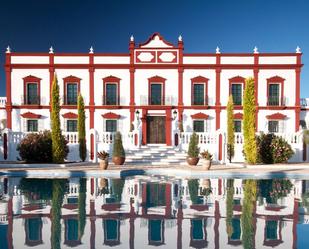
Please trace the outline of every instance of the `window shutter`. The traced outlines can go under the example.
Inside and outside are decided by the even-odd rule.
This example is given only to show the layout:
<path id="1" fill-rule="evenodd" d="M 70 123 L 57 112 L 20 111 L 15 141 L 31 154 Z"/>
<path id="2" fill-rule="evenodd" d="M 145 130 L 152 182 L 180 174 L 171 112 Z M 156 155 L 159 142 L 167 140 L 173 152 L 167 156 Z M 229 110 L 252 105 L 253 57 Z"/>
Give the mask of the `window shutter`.
<path id="1" fill-rule="evenodd" d="M 27 119 L 23 118 L 22 118 L 22 130 L 23 132 L 27 132 Z"/>
<path id="2" fill-rule="evenodd" d="M 117 124 L 117 131 L 122 131 L 123 129 L 123 121 L 121 120 L 116 120 Z"/>
<path id="3" fill-rule="evenodd" d="M 66 132 L 67 130 L 67 119 L 63 119 L 63 131 Z"/>
<path id="4" fill-rule="evenodd" d="M 38 119 L 38 131 L 43 131 L 44 129 L 44 120 L 42 119 Z"/>
<path id="5" fill-rule="evenodd" d="M 284 124 L 285 126 L 285 122 L 282 120 L 280 120 L 279 123 L 279 133 L 284 133 L 285 129 Z"/>

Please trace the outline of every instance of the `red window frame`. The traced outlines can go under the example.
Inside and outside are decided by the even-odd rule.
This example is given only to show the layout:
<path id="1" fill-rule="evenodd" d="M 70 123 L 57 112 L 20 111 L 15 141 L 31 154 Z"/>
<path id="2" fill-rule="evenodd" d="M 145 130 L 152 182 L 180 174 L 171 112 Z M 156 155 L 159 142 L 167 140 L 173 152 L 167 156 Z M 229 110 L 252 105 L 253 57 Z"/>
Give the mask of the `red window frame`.
<path id="1" fill-rule="evenodd" d="M 158 76 L 153 76 L 155 77 L 148 78 L 148 105 L 151 105 L 151 85 L 154 84 L 162 84 L 162 87 L 161 92 L 162 90 L 161 97 L 161 105 L 165 105 L 165 83 L 166 79 L 162 77 Z"/>
<path id="2" fill-rule="evenodd" d="M 196 76 L 198 77 L 191 78 L 191 104 L 192 106 L 195 105 L 194 102 L 194 85 L 197 84 L 203 84 L 205 85 L 204 90 L 204 105 L 208 105 L 208 83 L 209 79 L 205 77 L 201 76 Z"/>
<path id="3" fill-rule="evenodd" d="M 121 79 L 117 77 L 113 76 L 109 76 L 102 79 L 103 81 L 103 93 L 102 104 L 105 105 L 106 105 L 106 85 L 109 84 L 116 84 L 117 86 L 117 92 L 116 101 L 116 105 L 120 105 L 120 81 Z M 108 106 L 110 106 L 109 104 Z"/>
<path id="4" fill-rule="evenodd" d="M 241 84 L 242 86 L 242 104 L 243 102 L 243 97 L 245 86 L 245 78 L 241 76 L 235 76 L 237 77 L 230 78 L 229 81 L 229 97 L 232 93 L 232 85 L 235 84 Z M 234 106 L 238 106 L 240 105 L 236 105 Z"/>
<path id="5" fill-rule="evenodd" d="M 24 84 L 24 95 L 23 104 L 26 105 L 32 105 L 34 104 L 28 104 L 27 97 L 28 96 L 27 87 L 28 84 L 32 84 L 34 83 L 38 85 L 37 88 L 38 103 L 34 105 L 39 105 L 40 105 L 41 101 L 40 100 L 41 82 L 41 78 L 36 77 L 31 75 L 30 75 L 23 78 Z"/>
<path id="6" fill-rule="evenodd" d="M 270 106 L 268 105 L 269 95 L 269 85 L 272 84 L 279 84 L 280 89 L 280 93 L 281 95 L 279 101 L 280 101 L 279 106 L 285 105 L 284 104 L 284 83 L 285 79 L 279 76 L 274 76 L 272 77 L 267 79 L 267 106 Z"/>
<path id="7" fill-rule="evenodd" d="M 64 105 L 68 105 L 67 102 L 67 84 L 75 84 L 73 83 L 77 84 L 77 88 L 78 90 L 77 95 L 81 94 L 80 93 L 80 86 L 81 78 L 79 78 L 75 76 L 70 75 L 70 76 L 63 78 L 64 86 L 63 84 L 64 88 Z M 70 106 L 72 105 L 71 103 Z"/>

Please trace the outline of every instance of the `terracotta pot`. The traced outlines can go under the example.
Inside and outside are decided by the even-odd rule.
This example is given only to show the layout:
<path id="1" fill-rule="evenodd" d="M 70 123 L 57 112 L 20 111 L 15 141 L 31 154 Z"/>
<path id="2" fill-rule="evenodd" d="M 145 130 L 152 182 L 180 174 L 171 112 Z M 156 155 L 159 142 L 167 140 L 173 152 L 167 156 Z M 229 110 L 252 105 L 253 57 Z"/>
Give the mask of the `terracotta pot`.
<path id="1" fill-rule="evenodd" d="M 206 189 L 209 188 L 210 188 L 211 183 L 209 179 L 203 179 L 201 183 L 201 187 Z"/>
<path id="2" fill-rule="evenodd" d="M 197 165 L 199 161 L 199 158 L 198 157 L 194 158 L 196 157 L 187 157 L 187 163 L 190 165 Z"/>
<path id="3" fill-rule="evenodd" d="M 210 160 L 204 159 L 203 162 L 203 167 L 202 165 L 203 169 L 204 170 L 209 170 L 211 166 L 212 161 Z"/>
<path id="4" fill-rule="evenodd" d="M 125 161 L 125 157 L 113 157 L 112 160 L 115 165 L 123 165 Z"/>
<path id="5" fill-rule="evenodd" d="M 105 178 L 101 178 L 99 184 L 100 189 L 102 189 L 106 187 L 108 187 L 108 180 Z"/>
<path id="6" fill-rule="evenodd" d="M 108 168 L 108 159 L 104 159 L 106 160 L 101 160 L 99 163 L 99 165 L 100 169 L 105 170 Z"/>

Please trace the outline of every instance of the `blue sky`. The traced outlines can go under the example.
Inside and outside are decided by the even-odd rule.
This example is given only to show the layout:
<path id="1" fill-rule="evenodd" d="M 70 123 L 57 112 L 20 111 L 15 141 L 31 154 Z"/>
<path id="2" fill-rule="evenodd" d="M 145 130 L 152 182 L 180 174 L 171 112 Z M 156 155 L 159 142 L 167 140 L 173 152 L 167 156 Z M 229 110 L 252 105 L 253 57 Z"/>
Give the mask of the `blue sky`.
<path id="1" fill-rule="evenodd" d="M 82 0 L 11 0 L 1 2 L 0 11 L 0 61 L 4 64 L 5 49 L 9 44 L 14 52 L 46 52 L 52 44 L 56 52 L 88 52 L 90 46 L 93 46 L 96 52 L 128 52 L 128 41 L 131 34 L 133 34 L 137 42 L 144 42 L 154 32 L 159 32 L 169 41 L 176 42 L 180 33 L 183 37 L 186 52 L 214 52 L 217 45 L 223 52 L 252 52 L 254 46 L 258 47 L 260 52 L 294 52 L 297 45 L 301 47 L 303 53 L 303 61 L 305 65 L 302 70 L 301 85 L 301 97 L 309 97 L 309 70 L 306 65 L 309 61 L 309 1 L 303 0 L 193 0 L 155 0 L 131 1 L 109 0 L 88 1 Z M 5 73 L 2 65 L 0 71 L 0 95 L 5 96 Z"/>

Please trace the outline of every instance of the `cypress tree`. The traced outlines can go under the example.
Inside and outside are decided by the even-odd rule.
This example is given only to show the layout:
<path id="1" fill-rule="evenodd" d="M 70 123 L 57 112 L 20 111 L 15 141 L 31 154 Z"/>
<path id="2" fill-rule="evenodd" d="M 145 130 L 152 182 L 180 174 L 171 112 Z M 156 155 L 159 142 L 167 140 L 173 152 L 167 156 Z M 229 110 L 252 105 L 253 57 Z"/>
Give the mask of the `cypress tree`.
<path id="1" fill-rule="evenodd" d="M 235 133 L 234 120 L 233 114 L 234 106 L 232 95 L 230 95 L 229 98 L 227 105 L 227 153 L 229 161 L 230 163 L 232 160 L 233 155 L 234 157 L 234 152 L 235 136 L 234 131 Z"/>
<path id="2" fill-rule="evenodd" d="M 246 161 L 251 164 L 255 164 L 257 160 L 257 148 L 255 136 L 255 97 L 254 80 L 253 78 L 249 78 L 247 79 L 246 80 L 246 87 L 244 92 L 243 111 L 243 124 L 244 146 L 244 153 Z"/>
<path id="3" fill-rule="evenodd" d="M 60 123 L 60 119 L 59 115 L 60 109 L 59 88 L 56 73 L 53 80 L 52 88 L 51 109 L 51 126 L 52 144 L 53 162 L 56 163 L 63 163 L 66 156 L 65 148 L 64 148 L 63 144 L 63 140 L 64 138 L 61 133 Z"/>
<path id="4" fill-rule="evenodd" d="M 77 123 L 78 128 L 78 132 L 79 150 L 79 154 L 82 161 L 85 161 L 86 157 L 86 140 L 85 121 L 85 117 L 84 102 L 83 98 L 79 93 L 78 100 L 78 125 Z"/>

